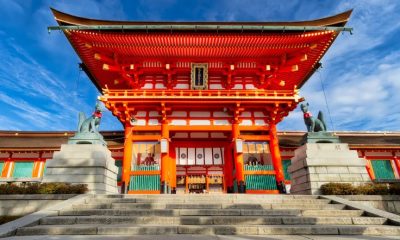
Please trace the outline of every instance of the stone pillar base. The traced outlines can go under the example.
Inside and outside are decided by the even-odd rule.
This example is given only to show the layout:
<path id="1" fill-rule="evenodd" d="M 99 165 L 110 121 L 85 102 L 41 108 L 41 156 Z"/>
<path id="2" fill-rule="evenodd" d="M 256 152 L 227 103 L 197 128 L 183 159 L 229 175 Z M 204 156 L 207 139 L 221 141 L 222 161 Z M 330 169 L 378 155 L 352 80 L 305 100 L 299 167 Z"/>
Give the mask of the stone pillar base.
<path id="1" fill-rule="evenodd" d="M 366 169 L 366 163 L 364 159 L 358 157 L 357 151 L 349 149 L 348 144 L 344 143 L 308 143 L 295 150 L 295 154 L 291 161 L 292 162 L 288 169 L 291 176 L 291 194 L 321 194 L 320 190 L 320 186 L 329 182 L 344 183 L 350 183 L 356 185 L 358 185 L 371 182 L 371 181 Z"/>
<path id="2" fill-rule="evenodd" d="M 75 184 L 87 184 L 90 193 L 106 194 L 111 193 L 118 193 L 117 184 L 117 179 L 118 169 L 115 165 L 115 160 L 111 157 L 111 153 L 106 146 L 98 144 L 63 144 L 60 151 L 54 152 L 53 159 L 47 161 L 46 172 L 43 178 L 43 182 L 63 182 Z"/>

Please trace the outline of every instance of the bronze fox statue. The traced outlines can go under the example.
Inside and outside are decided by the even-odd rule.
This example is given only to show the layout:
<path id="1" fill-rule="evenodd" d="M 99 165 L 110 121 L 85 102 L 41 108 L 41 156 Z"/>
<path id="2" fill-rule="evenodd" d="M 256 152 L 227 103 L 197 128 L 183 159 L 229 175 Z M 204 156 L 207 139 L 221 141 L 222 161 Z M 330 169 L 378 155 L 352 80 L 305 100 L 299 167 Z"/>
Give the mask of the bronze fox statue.
<path id="1" fill-rule="evenodd" d="M 91 117 L 87 118 L 83 112 L 79 112 L 79 118 L 78 129 L 78 133 L 89 133 L 98 132 L 101 119 L 102 115 L 102 111 L 100 106 L 97 102 L 96 105 L 95 110 L 93 113 Z"/>
<path id="2" fill-rule="evenodd" d="M 319 111 L 318 116 L 317 118 L 314 118 L 311 113 L 308 109 L 309 104 L 307 103 L 305 104 L 301 104 L 301 106 L 300 106 L 303 113 L 303 116 L 306 127 L 308 132 L 323 132 L 327 131 L 327 129 L 323 114 L 323 112 L 321 111 Z"/>

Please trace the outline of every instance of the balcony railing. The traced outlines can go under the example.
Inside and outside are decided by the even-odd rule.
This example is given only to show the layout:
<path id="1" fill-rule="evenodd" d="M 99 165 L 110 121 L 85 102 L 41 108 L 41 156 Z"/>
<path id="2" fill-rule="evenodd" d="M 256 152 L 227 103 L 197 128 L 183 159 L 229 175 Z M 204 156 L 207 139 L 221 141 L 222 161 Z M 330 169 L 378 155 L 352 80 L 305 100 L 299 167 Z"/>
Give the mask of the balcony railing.
<path id="1" fill-rule="evenodd" d="M 234 98 L 243 99 L 289 99 L 298 101 L 300 98 L 297 93 L 297 91 L 289 90 L 281 90 L 277 91 L 273 90 L 110 90 L 106 89 L 103 91 L 104 95 L 103 96 L 107 98 L 127 98 L 125 97 L 134 98 L 200 98 L 211 98 L 230 99 Z"/>

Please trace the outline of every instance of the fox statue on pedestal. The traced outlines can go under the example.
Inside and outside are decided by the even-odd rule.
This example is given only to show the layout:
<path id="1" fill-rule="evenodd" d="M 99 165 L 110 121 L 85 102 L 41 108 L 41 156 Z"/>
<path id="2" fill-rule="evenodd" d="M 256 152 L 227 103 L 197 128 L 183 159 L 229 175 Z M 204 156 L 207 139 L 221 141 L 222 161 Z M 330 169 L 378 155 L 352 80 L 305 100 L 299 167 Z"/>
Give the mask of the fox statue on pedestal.
<path id="1" fill-rule="evenodd" d="M 304 121 L 308 132 L 326 132 L 327 130 L 326 124 L 324 118 L 322 111 L 319 111 L 318 116 L 317 118 L 314 118 L 311 113 L 308 109 L 309 104 L 307 103 L 305 104 L 301 104 L 301 109 L 303 112 Z"/>
<path id="2" fill-rule="evenodd" d="M 87 133 L 91 132 L 92 133 L 97 132 L 99 131 L 99 127 L 102 115 L 102 111 L 99 103 L 96 103 L 95 110 L 92 115 L 91 117 L 87 118 L 86 117 L 84 112 L 79 112 L 78 133 Z"/>

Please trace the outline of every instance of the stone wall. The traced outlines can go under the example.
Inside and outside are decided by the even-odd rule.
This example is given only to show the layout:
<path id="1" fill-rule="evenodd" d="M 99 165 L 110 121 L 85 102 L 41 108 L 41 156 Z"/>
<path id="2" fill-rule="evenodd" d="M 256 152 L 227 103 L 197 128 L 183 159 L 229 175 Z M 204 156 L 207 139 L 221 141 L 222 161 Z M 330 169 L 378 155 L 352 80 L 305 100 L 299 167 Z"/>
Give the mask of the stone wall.
<path id="1" fill-rule="evenodd" d="M 23 216 L 40 210 L 53 205 L 60 202 L 77 195 L 73 194 L 31 194 L 33 195 L 27 194 L 20 195 L 0 195 L 0 216 Z"/>
<path id="2" fill-rule="evenodd" d="M 378 209 L 386 211 L 400 215 L 400 195 L 340 195 L 337 197 L 340 197 L 351 201 L 360 204 L 373 207 Z"/>

